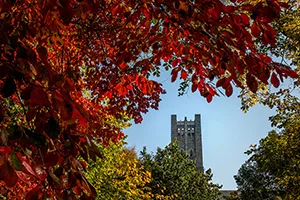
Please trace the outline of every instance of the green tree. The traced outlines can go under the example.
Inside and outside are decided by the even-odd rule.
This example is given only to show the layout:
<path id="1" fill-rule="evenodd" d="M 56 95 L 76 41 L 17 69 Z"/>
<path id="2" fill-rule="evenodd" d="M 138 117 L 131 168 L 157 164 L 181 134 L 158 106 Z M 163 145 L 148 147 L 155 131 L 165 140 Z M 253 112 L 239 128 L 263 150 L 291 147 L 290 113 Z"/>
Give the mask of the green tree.
<path id="1" fill-rule="evenodd" d="M 251 160 L 247 160 L 241 167 L 238 171 L 238 174 L 234 176 L 238 189 L 239 194 L 239 198 L 242 200 L 274 200 L 279 192 L 280 190 L 276 185 L 274 182 L 276 178 L 272 175 L 268 174 L 269 173 L 259 171 L 258 167 L 256 162 Z"/>
<path id="2" fill-rule="evenodd" d="M 146 183 L 149 183 L 151 179 L 151 173 L 145 170 L 137 158 L 134 149 L 128 149 L 124 147 L 124 141 L 116 144 L 111 143 L 109 147 L 98 145 L 99 150 L 103 153 L 104 158 L 97 158 L 96 162 L 91 162 L 87 167 L 86 176 L 88 180 L 95 188 L 97 192 L 97 199 L 102 200 L 113 200 L 118 199 L 122 200 L 133 199 L 152 199 L 151 188 L 146 187 Z"/>
<path id="3" fill-rule="evenodd" d="M 280 19 L 273 22 L 273 26 L 277 33 L 277 41 L 275 47 L 269 48 L 271 53 L 276 56 L 284 59 L 290 60 L 292 65 L 296 66 L 298 68 L 297 70 L 299 73 L 300 61 L 300 4 L 298 0 L 285 0 L 289 5 L 287 9 L 281 15 Z"/>
<path id="4" fill-rule="evenodd" d="M 241 174 L 251 174 L 252 177 L 256 176 L 261 177 L 261 175 L 267 175 L 268 178 L 267 185 L 254 182 L 248 178 L 247 183 L 257 190 L 269 190 L 270 188 L 276 192 L 274 193 L 278 195 L 283 199 L 300 199 L 300 118 L 299 114 L 300 102 L 299 98 L 293 96 L 287 91 L 283 97 L 275 96 L 273 99 L 269 100 L 270 105 L 275 105 L 276 107 L 277 114 L 271 117 L 270 118 L 271 123 L 276 129 L 269 132 L 268 136 L 260 141 L 258 146 L 253 148 L 245 153 L 252 154 L 250 159 L 247 162 L 255 164 L 255 168 L 246 167 L 247 170 L 241 168 L 238 177 L 242 178 Z M 242 184 L 237 181 L 237 184 L 243 189 L 247 188 Z"/>
<path id="5" fill-rule="evenodd" d="M 258 163 L 259 170 L 269 174 L 271 174 L 275 177 L 274 182 L 281 188 L 285 190 L 285 194 L 281 195 L 283 199 L 300 199 L 300 143 L 299 124 L 290 124 L 290 126 L 295 126 L 298 132 L 286 132 L 286 129 L 278 133 L 274 131 L 271 131 L 268 136 L 260 141 L 260 146 L 255 150 L 255 154 L 251 158 Z"/>
<path id="6" fill-rule="evenodd" d="M 146 184 L 152 189 L 152 193 L 162 195 L 167 195 L 179 200 L 187 199 L 191 200 L 195 199 L 200 200 L 212 200 L 217 198 L 219 194 L 219 190 L 220 186 L 212 183 L 212 175 L 210 170 L 204 173 L 197 169 L 194 161 L 190 160 L 189 156 L 183 151 L 179 149 L 179 146 L 177 142 L 170 144 L 163 149 L 158 148 L 156 155 L 151 155 L 146 152 L 146 148 L 145 147 L 141 153 L 141 160 L 146 170 L 150 171 L 152 175 L 152 179 L 150 184 Z"/>

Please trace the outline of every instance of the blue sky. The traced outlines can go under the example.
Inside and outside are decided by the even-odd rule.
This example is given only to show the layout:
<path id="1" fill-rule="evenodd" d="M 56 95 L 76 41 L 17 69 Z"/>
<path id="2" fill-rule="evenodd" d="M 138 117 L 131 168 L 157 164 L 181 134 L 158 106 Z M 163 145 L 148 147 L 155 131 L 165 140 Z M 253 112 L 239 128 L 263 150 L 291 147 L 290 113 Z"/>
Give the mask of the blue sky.
<path id="1" fill-rule="evenodd" d="M 158 146 L 163 148 L 170 143 L 171 133 L 171 114 L 177 114 L 177 120 L 182 120 L 186 117 L 193 120 L 195 114 L 201 114 L 203 151 L 203 160 L 205 169 L 211 168 L 214 176 L 212 180 L 216 183 L 223 185 L 223 189 L 236 189 L 236 185 L 233 177 L 237 172 L 240 167 L 248 157 L 244 152 L 249 148 L 250 144 L 257 144 L 260 139 L 266 136 L 271 129 L 268 119 L 274 112 L 267 107 L 257 105 L 250 109 L 248 113 L 244 114 L 240 108 L 241 104 L 237 96 L 239 93 L 236 89 L 230 98 L 223 96 L 219 97 L 215 97 L 211 103 L 207 103 L 205 99 L 197 92 L 193 93 L 190 91 L 184 96 L 178 97 L 178 83 L 170 83 L 170 76 L 165 73 L 158 80 L 163 83 L 167 93 L 163 97 L 158 110 L 150 110 L 147 114 L 143 115 L 144 121 L 140 124 L 134 124 L 124 132 L 128 135 L 127 141 L 129 146 L 135 146 L 137 152 L 141 151 L 144 145 L 149 152 L 155 152 Z"/>

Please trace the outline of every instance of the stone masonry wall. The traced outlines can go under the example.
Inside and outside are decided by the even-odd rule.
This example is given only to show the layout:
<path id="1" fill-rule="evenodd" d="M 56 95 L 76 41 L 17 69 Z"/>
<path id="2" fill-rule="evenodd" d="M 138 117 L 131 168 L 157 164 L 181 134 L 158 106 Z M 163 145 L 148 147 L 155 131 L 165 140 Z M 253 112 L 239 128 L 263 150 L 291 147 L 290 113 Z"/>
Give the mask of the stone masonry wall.
<path id="1" fill-rule="evenodd" d="M 198 169 L 203 170 L 202 144 L 201 125 L 201 118 L 200 114 L 196 114 L 195 117 L 194 121 L 190 120 L 188 121 L 186 117 L 183 121 L 177 121 L 177 116 L 175 115 L 171 115 L 171 141 L 178 140 L 181 149 L 182 149 L 189 155 L 191 159 L 196 159 L 196 165 Z"/>

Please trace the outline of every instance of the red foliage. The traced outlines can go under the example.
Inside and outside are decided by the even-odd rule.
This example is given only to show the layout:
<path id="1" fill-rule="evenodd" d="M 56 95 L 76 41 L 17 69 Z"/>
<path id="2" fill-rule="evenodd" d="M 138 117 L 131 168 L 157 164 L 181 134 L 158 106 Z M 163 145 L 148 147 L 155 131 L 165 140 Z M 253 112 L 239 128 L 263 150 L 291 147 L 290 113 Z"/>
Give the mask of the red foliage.
<path id="1" fill-rule="evenodd" d="M 289 69 L 273 62 L 269 57 L 257 53 L 252 39 L 260 36 L 265 44 L 275 45 L 275 32 L 269 23 L 279 17 L 281 6 L 276 0 L 268 0 L 266 4 L 259 3 L 255 6 L 246 4 L 240 5 L 240 1 L 232 0 L 232 5 L 223 5 L 220 0 L 205 0 L 192 3 L 188 0 L 173 1 L 163 0 L 148 1 L 134 0 L 115 1 L 107 0 L 5 0 L 0 2 L 0 118 L 1 127 L 0 152 L 0 180 L 4 181 L 8 187 L 14 186 L 19 179 L 27 177 L 40 184 L 28 193 L 29 198 L 41 199 L 45 194 L 59 199 L 74 198 L 78 194 L 84 199 L 95 198 L 95 191 L 82 175 L 84 165 L 76 159 L 80 155 L 86 159 L 100 155 L 92 140 L 108 144 L 109 140 L 117 141 L 123 134 L 120 130 L 109 123 L 111 117 L 121 120 L 124 112 L 138 123 L 142 120 L 141 113 L 146 113 L 149 108 L 158 109 L 160 94 L 165 93 L 160 84 L 148 78 L 156 66 L 160 66 L 162 61 L 172 63 L 172 82 L 179 77 L 184 80 L 191 79 L 192 91 L 198 90 L 209 102 L 216 93 L 215 88 L 211 81 L 214 77 L 221 78 L 216 86 L 222 86 L 229 97 L 232 93 L 232 82 L 241 87 L 238 77 L 246 73 L 247 86 L 255 93 L 258 81 L 267 82 L 272 71 L 271 83 L 277 88 L 279 82 L 277 75 L 281 78 L 289 76 L 296 77 L 295 73 Z M 90 196 L 83 193 L 82 189 L 88 192 Z M 226 72 L 230 76 L 224 77 Z"/>

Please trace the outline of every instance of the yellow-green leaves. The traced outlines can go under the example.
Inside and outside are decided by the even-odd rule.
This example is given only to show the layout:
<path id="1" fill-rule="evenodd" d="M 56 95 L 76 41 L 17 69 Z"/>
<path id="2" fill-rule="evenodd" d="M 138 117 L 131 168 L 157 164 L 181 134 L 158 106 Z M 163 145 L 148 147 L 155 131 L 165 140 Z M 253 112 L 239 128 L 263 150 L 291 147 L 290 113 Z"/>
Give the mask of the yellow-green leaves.
<path id="1" fill-rule="evenodd" d="M 132 199 L 152 199 L 152 196 L 150 192 L 150 188 L 145 187 L 147 182 L 148 184 L 151 180 L 151 176 L 150 172 L 144 170 L 136 156 L 134 149 L 128 149 L 123 146 L 123 143 L 115 144 L 111 143 L 109 147 L 98 146 L 100 150 L 105 157 L 89 164 L 86 175 L 91 184 L 96 188 L 97 192 L 97 200 Z"/>

